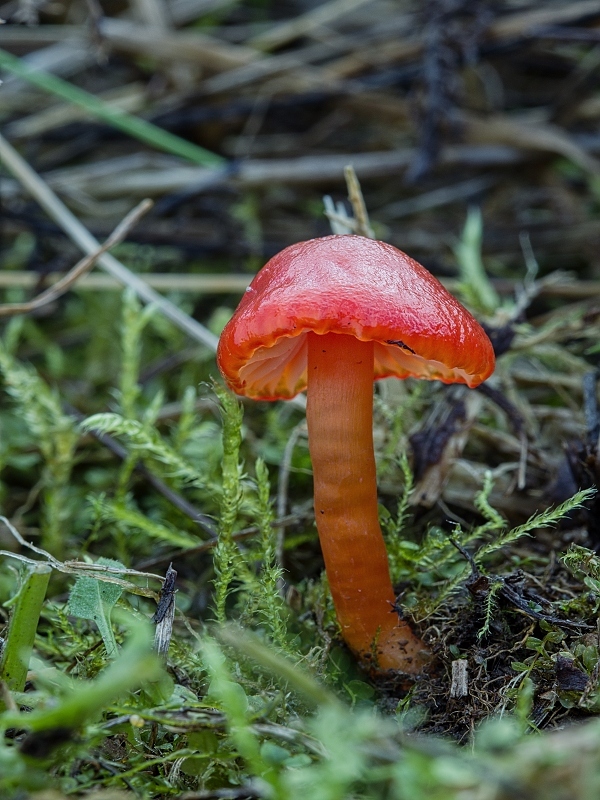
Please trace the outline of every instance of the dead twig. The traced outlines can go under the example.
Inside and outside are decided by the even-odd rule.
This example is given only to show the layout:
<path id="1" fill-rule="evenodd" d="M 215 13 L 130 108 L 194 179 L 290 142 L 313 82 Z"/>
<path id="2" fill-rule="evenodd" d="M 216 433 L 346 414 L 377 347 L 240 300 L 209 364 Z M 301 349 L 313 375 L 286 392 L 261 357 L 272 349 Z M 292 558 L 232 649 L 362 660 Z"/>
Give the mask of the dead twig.
<path id="1" fill-rule="evenodd" d="M 169 565 L 165 577 L 159 598 L 157 608 L 152 620 L 156 624 L 154 642 L 154 647 L 156 651 L 161 658 L 166 659 L 168 652 L 172 634 L 172 629 L 175 612 L 175 601 L 177 572 Z"/>
<path id="2" fill-rule="evenodd" d="M 80 248 L 90 254 L 96 253 L 100 246 L 98 242 L 42 179 L 0 133 L 0 158 L 11 173 L 29 192 L 45 210 L 53 220 L 63 228 Z M 120 262 L 108 253 L 103 253 L 97 260 L 98 265 L 125 285 L 129 286 L 142 301 L 153 304 L 176 325 L 190 336 L 215 352 L 218 340 L 214 334 L 180 309 L 174 304 L 150 288 L 143 279 L 131 272 Z"/>
<path id="3" fill-rule="evenodd" d="M 65 293 L 85 274 L 91 270 L 101 256 L 123 240 L 144 214 L 148 212 L 153 205 L 151 200 L 145 199 L 134 208 L 122 221 L 104 243 L 94 252 L 80 260 L 70 271 L 54 284 L 29 302 L 0 305 L 0 317 L 10 317 L 22 314 L 30 313 L 56 300 Z"/>
<path id="4" fill-rule="evenodd" d="M 349 198 L 353 211 L 355 223 L 355 232 L 360 235 L 370 238 L 374 238 L 373 230 L 370 224 L 369 218 L 366 206 L 359 182 L 355 171 L 353 165 L 349 165 L 344 168 L 344 173 Z"/>
<path id="5" fill-rule="evenodd" d="M 133 569 L 112 567 L 105 565 L 82 562 L 76 560 L 60 561 L 47 551 L 26 541 L 12 523 L 5 516 L 0 516 L 0 522 L 4 524 L 13 537 L 22 547 L 39 555 L 54 569 L 62 573 L 78 575 L 93 573 L 93 577 L 104 582 L 115 584 L 129 592 L 154 599 L 158 602 L 158 594 L 150 589 L 138 586 L 117 576 L 124 575 L 129 575 L 141 578 L 164 581 L 162 576 Z M 39 563 L 20 554 L 1 550 L 0 555 L 16 559 L 29 564 Z"/>

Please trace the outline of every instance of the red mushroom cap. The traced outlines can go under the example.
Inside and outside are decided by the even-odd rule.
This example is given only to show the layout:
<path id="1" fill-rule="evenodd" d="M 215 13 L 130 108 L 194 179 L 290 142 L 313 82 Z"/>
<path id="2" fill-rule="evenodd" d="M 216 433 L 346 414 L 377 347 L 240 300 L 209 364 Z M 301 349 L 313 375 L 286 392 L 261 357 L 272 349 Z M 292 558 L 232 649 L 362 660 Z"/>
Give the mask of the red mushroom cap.
<path id="1" fill-rule="evenodd" d="M 496 364 L 490 339 L 476 320 L 426 269 L 402 252 L 387 243 L 353 235 L 335 235 L 298 243 L 285 249 L 271 259 L 256 275 L 220 338 L 217 354 L 218 365 L 230 388 L 237 393 L 261 400 L 289 399 L 307 387 L 307 357 L 306 334 L 311 331 L 317 334 L 335 333 L 352 335 L 363 341 L 375 341 L 374 379 L 392 376 L 400 378 L 412 377 L 477 386 L 491 375 Z"/>

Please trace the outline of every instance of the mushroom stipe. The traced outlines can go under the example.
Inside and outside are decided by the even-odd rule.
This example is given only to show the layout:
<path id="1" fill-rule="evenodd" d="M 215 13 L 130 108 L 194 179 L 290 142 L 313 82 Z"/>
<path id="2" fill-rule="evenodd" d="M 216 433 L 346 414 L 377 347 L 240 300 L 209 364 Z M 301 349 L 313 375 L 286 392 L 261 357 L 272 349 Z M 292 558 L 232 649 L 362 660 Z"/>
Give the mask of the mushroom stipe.
<path id="1" fill-rule="evenodd" d="M 384 542 L 378 519 L 376 475 L 372 433 L 373 381 L 383 377 L 411 377 L 477 386 L 494 371 L 493 346 L 479 324 L 425 268 L 391 245 L 359 236 L 343 235 L 311 240 L 288 247 L 269 261 L 255 277 L 222 334 L 217 353 L 218 365 L 229 387 L 236 393 L 263 400 L 288 399 L 307 389 L 307 421 L 314 480 L 315 515 L 331 593 L 344 640 L 364 666 L 381 671 L 420 672 L 427 653 L 424 644 L 397 613 Z"/>

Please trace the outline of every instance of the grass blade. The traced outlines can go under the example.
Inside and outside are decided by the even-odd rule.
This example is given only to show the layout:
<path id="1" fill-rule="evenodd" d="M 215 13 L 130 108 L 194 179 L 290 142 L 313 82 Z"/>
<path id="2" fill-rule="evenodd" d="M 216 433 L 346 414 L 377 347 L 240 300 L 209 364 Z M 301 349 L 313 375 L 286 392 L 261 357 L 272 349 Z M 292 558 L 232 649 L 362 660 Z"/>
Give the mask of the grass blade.
<path id="1" fill-rule="evenodd" d="M 160 150 L 176 155 L 198 165 L 215 168 L 225 167 L 226 160 L 211 152 L 179 137 L 149 122 L 110 105 L 93 95 L 50 73 L 33 69 L 23 61 L 0 48 L 0 66 L 37 87 L 80 107 L 95 117 L 119 129 L 133 137 Z"/>

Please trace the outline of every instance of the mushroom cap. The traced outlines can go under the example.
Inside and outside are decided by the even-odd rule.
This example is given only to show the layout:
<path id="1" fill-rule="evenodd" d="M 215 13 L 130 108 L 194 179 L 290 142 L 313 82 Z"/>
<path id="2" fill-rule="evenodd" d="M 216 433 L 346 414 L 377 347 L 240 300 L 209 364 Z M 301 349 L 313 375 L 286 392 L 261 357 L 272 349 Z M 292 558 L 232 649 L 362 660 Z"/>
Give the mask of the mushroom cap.
<path id="1" fill-rule="evenodd" d="M 496 364 L 490 339 L 476 320 L 426 269 L 401 251 L 386 243 L 355 235 L 333 235 L 293 244 L 274 256 L 255 276 L 231 319 L 223 330 L 217 350 L 217 363 L 228 385 L 234 392 L 259 400 L 290 399 L 307 387 L 307 332 L 352 335 L 361 341 L 374 341 L 374 379 L 392 376 L 402 378 L 411 377 L 477 386 L 491 375 Z"/>

